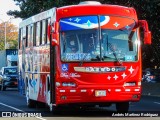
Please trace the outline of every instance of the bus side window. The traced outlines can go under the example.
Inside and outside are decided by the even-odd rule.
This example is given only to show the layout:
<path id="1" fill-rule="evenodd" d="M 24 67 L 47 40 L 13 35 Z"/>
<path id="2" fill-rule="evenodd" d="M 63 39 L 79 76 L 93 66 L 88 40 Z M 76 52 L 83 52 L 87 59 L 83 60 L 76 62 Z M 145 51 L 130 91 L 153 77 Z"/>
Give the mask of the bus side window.
<path id="1" fill-rule="evenodd" d="M 33 45 L 33 36 L 34 38 L 33 33 L 33 24 L 31 24 L 29 30 L 29 36 L 28 40 L 29 38 L 28 44 L 29 42 L 29 47 L 32 47 Z"/>
<path id="2" fill-rule="evenodd" d="M 40 21 L 40 39 L 39 37 L 40 41 L 40 46 L 42 43 L 42 21 Z"/>
<path id="3" fill-rule="evenodd" d="M 30 47 L 30 37 L 31 39 L 30 32 L 30 28 L 31 26 L 29 24 L 28 28 L 28 32 L 27 36 L 28 42 L 27 43 L 27 47 Z"/>
<path id="4" fill-rule="evenodd" d="M 34 23 L 33 30 L 33 46 L 36 46 L 36 29 L 37 23 Z"/>
<path id="5" fill-rule="evenodd" d="M 47 24 L 46 20 L 43 20 L 42 23 L 42 44 L 45 44 L 46 42 L 46 37 L 47 39 L 46 32 L 47 32 L 46 30 L 47 26 L 46 28 L 47 25 L 46 22 Z"/>
<path id="6" fill-rule="evenodd" d="M 39 46 L 40 44 L 40 22 L 37 22 L 36 27 L 36 46 Z"/>
<path id="7" fill-rule="evenodd" d="M 23 29 L 22 38 L 23 42 L 22 43 L 22 47 L 26 47 L 26 28 L 28 27 L 24 27 Z"/>
<path id="8" fill-rule="evenodd" d="M 26 40 L 25 47 L 28 47 L 28 26 L 26 26 Z"/>
<path id="9" fill-rule="evenodd" d="M 19 45 L 19 49 L 22 49 L 22 35 L 23 37 L 22 32 L 22 28 L 20 28 L 19 31 L 19 43 L 18 41 Z"/>
<path id="10" fill-rule="evenodd" d="M 47 24 L 46 28 L 47 26 L 46 31 L 47 35 L 46 33 L 47 40 L 47 43 L 50 43 L 50 39 L 49 39 L 47 31 L 48 31 L 48 26 L 50 25 L 51 19 L 49 17 L 46 22 L 48 22 L 45 24 Z"/>

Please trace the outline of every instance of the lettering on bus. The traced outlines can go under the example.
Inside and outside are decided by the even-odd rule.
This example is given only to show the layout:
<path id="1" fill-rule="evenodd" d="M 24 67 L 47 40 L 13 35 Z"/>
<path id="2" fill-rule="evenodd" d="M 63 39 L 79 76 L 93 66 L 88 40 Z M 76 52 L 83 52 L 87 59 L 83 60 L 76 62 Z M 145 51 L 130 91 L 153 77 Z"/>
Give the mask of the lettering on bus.
<path id="1" fill-rule="evenodd" d="M 70 78 L 70 77 L 74 78 L 74 77 L 78 78 L 82 76 L 77 73 L 62 73 L 61 72 L 60 77 L 66 78 Z"/>
<path id="2" fill-rule="evenodd" d="M 67 53 L 65 57 L 66 60 L 71 60 L 69 61 L 76 60 L 83 60 L 85 57 L 85 60 L 90 60 L 91 59 L 91 55 L 87 53 Z"/>
<path id="3" fill-rule="evenodd" d="M 99 72 L 97 73 L 103 72 L 101 73 L 106 72 L 115 72 L 124 71 L 127 69 L 124 67 L 74 67 L 74 70 L 78 72 Z"/>

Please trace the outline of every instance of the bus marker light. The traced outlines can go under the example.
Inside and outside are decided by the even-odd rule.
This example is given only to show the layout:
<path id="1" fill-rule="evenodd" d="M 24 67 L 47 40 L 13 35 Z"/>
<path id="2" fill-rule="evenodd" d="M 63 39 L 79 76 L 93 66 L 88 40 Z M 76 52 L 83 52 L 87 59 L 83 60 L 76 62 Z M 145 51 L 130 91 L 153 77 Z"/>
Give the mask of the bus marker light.
<path id="1" fill-rule="evenodd" d="M 136 89 L 133 91 L 137 91 L 135 92 L 140 91 L 140 89 Z"/>
<path id="2" fill-rule="evenodd" d="M 76 92 L 76 90 L 70 90 L 70 92 Z"/>
<path id="3" fill-rule="evenodd" d="M 120 92 L 122 90 L 120 89 L 115 89 L 116 92 Z"/>
<path id="4" fill-rule="evenodd" d="M 130 92 L 132 90 L 129 89 L 125 89 L 126 92 Z"/>
<path id="5" fill-rule="evenodd" d="M 65 90 L 60 90 L 60 92 L 65 92 Z"/>
<path id="6" fill-rule="evenodd" d="M 84 89 L 82 90 L 80 91 L 82 92 L 86 92 L 88 91 Z"/>

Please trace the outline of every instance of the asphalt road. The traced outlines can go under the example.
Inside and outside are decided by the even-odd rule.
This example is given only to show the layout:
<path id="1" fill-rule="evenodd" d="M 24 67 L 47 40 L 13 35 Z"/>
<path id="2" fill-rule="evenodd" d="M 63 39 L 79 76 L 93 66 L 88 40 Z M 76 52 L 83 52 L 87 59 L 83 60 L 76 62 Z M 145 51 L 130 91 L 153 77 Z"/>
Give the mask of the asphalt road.
<path id="1" fill-rule="evenodd" d="M 31 119 L 52 120 L 80 120 L 84 119 L 89 120 L 105 120 L 110 119 L 108 120 L 115 119 L 128 119 L 128 116 L 130 120 L 134 119 L 138 120 L 139 118 L 140 120 L 145 118 L 145 120 L 149 119 L 150 120 L 153 115 L 154 119 L 160 119 L 160 97 L 146 96 L 142 96 L 141 101 L 139 102 L 134 103 L 130 103 L 130 106 L 129 113 L 124 114 L 122 113 L 116 113 L 115 104 L 110 107 L 103 107 L 103 108 L 96 106 L 98 107 L 92 108 L 88 108 L 84 110 L 82 109 L 74 109 L 70 110 L 66 108 L 62 111 L 56 114 L 54 114 L 50 113 L 48 108 L 39 108 L 41 107 L 33 108 L 28 108 L 26 105 L 25 96 L 20 95 L 16 89 L 9 89 L 6 91 L 0 91 L 0 116 L 2 116 L 8 119 L 18 119 L 16 118 L 22 119 L 20 118 L 26 119 L 33 120 Z M 25 117 L 27 116 L 31 116 L 29 118 Z M 14 117 L 15 118 L 10 118 L 10 116 Z M 19 116 L 21 117 L 16 117 Z"/>

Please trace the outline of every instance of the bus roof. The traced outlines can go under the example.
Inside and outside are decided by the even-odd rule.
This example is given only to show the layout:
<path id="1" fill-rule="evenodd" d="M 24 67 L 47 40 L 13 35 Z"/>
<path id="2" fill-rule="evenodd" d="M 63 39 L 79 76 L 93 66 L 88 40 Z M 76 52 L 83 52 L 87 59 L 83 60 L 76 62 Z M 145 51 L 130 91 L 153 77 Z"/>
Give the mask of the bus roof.
<path id="1" fill-rule="evenodd" d="M 57 16 L 58 18 L 56 19 L 59 19 L 67 17 L 77 16 L 94 15 L 109 15 L 118 16 L 129 17 L 133 19 L 137 20 L 137 15 L 135 9 L 130 7 L 121 6 L 117 5 L 101 4 L 96 5 L 94 4 L 81 4 L 77 5 L 66 6 L 58 8 L 57 9 Z"/>
<path id="2" fill-rule="evenodd" d="M 51 18 L 52 18 L 54 22 L 56 17 L 52 17 L 56 15 L 56 8 L 52 8 L 48 10 L 33 16 L 28 18 L 28 19 L 23 20 L 19 25 L 20 29 L 22 27 L 30 24 L 33 23 L 40 21 L 44 19 Z"/>
<path id="3" fill-rule="evenodd" d="M 49 18 L 51 17 L 52 21 L 52 22 L 57 20 L 57 21 L 62 18 L 65 18 L 75 16 L 95 15 L 107 15 L 122 16 L 129 17 L 135 20 L 137 20 L 137 17 L 135 9 L 127 7 L 117 5 L 99 4 L 80 4 L 78 5 L 74 5 L 66 6 L 58 8 L 53 8 L 49 10 L 43 12 L 33 16 L 27 19 L 22 21 L 19 26 L 20 28 L 27 25 L 40 21 L 44 19 Z M 56 12 L 57 10 L 57 14 Z M 57 19 L 56 17 L 57 15 Z"/>

